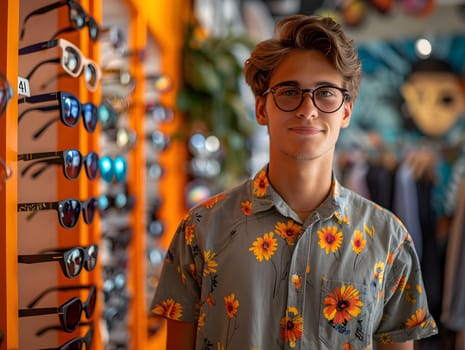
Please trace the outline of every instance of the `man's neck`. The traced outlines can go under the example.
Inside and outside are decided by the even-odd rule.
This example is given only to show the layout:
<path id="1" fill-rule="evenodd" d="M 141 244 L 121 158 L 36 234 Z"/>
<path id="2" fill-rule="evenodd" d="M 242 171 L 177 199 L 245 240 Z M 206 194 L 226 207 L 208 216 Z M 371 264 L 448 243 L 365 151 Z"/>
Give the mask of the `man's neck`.
<path id="1" fill-rule="evenodd" d="M 311 161 L 305 162 L 293 162 L 285 167 L 281 167 L 275 168 L 273 162 L 270 161 L 268 176 L 273 187 L 287 203 L 299 216 L 303 220 L 323 202 L 328 196 L 331 187 L 332 175 L 332 168 L 318 162 Z"/>

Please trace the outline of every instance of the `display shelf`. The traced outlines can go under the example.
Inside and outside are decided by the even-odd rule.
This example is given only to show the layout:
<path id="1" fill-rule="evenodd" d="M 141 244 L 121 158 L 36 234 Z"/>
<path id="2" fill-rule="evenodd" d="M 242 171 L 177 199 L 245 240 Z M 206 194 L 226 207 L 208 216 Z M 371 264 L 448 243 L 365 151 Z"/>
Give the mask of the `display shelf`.
<path id="1" fill-rule="evenodd" d="M 102 244 L 101 230 L 103 218 L 97 216 L 92 225 L 83 224 L 82 216 L 74 229 L 65 229 L 59 225 L 55 210 L 37 212 L 32 221 L 23 213 L 17 213 L 17 204 L 23 202 L 48 201 L 70 198 L 86 199 L 102 192 L 102 182 L 88 179 L 83 171 L 77 180 L 69 180 L 63 176 L 61 167 L 47 172 L 33 181 L 30 177 L 17 175 L 25 165 L 17 161 L 17 154 L 77 148 L 84 155 L 91 151 L 100 152 L 100 126 L 93 135 L 87 132 L 80 121 L 74 129 L 58 123 L 47 129 L 45 137 L 33 139 L 32 134 L 45 123 L 47 119 L 34 112 L 18 125 L 18 113 L 23 106 L 18 107 L 16 93 L 4 115 L 0 117 L 0 156 L 14 172 L 0 190 L 0 309 L 6 310 L 0 314 L 0 329 L 4 335 L 0 350 L 57 346 L 76 336 L 84 336 L 88 330 L 86 326 L 73 333 L 53 332 L 39 339 L 34 334 L 38 327 L 57 323 L 56 315 L 49 318 L 18 318 L 18 309 L 23 308 L 32 296 L 52 285 L 96 284 L 99 291 L 98 301 L 93 319 L 95 326 L 93 349 L 105 349 L 107 336 L 102 318 L 105 310 L 102 299 L 103 278 L 101 258 L 93 272 L 84 271 L 75 279 L 71 280 L 63 276 L 57 263 L 55 274 L 53 264 L 17 265 L 17 254 L 34 254 L 48 247 L 87 246 L 92 243 Z M 127 154 L 129 167 L 128 182 L 129 192 L 138 199 L 129 217 L 129 225 L 134 234 L 128 249 L 128 287 L 131 297 L 126 338 L 131 349 L 164 349 L 165 328 L 149 335 L 148 328 L 153 322 L 147 302 L 152 296 L 146 293 L 146 255 L 151 243 L 147 241 L 147 194 L 153 191 L 164 199 L 159 215 L 165 224 L 165 231 L 158 244 L 166 248 L 179 221 L 185 212 L 183 185 L 186 181 L 183 162 L 187 157 L 183 142 L 173 142 L 168 149 L 159 155 L 159 162 L 166 172 L 160 179 L 156 188 L 148 187 L 145 178 L 145 142 L 140 142 Z M 159 96 L 159 103 L 174 109 L 176 90 L 180 84 L 180 57 L 184 34 L 191 8 L 179 0 L 167 2 L 124 0 L 81 0 L 79 5 L 102 25 L 106 8 L 117 2 L 131 9 L 126 12 L 129 49 L 135 51 L 145 48 L 148 36 L 153 37 L 158 46 L 160 57 L 159 71 L 171 78 L 173 86 L 170 91 Z M 7 0 L 0 3 L 0 30 L 3 39 L 0 43 L 0 69 L 16 89 L 18 76 L 25 75 L 33 65 L 56 54 L 59 49 L 51 49 L 35 54 L 18 57 L 18 48 L 38 42 L 50 39 L 52 34 L 69 25 L 67 6 L 29 18 L 25 39 L 19 40 L 20 25 L 26 14 L 38 7 L 50 4 L 50 0 L 26 1 Z M 56 74 L 57 78 L 47 86 L 47 91 L 66 91 L 75 94 L 81 102 L 92 102 L 97 105 L 101 102 L 101 88 L 90 93 L 82 78 L 60 77 L 60 67 L 52 65 L 35 73 L 31 83 L 31 95 L 43 93 L 41 83 Z M 130 70 L 138 84 L 131 96 L 134 105 L 128 113 L 128 127 L 134 130 L 139 140 L 145 140 L 145 69 L 138 56 L 128 58 Z M 100 63 L 102 55 L 100 43 L 91 41 L 86 29 L 62 33 L 60 37 L 68 40 L 78 47 L 85 57 Z M 162 132 L 172 136 L 182 125 L 182 116 L 175 113 L 173 122 L 160 124 Z M 60 305 L 70 297 L 69 292 L 48 295 L 42 306 Z M 72 294 L 84 301 L 89 291 L 83 290 Z"/>

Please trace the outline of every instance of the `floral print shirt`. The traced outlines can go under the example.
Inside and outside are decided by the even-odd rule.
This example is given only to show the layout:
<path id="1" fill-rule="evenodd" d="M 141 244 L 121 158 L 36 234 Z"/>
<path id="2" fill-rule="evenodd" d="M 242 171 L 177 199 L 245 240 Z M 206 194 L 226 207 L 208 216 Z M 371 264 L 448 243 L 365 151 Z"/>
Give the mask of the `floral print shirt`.
<path id="1" fill-rule="evenodd" d="M 375 342 L 388 344 L 426 337 L 437 333 L 436 324 L 429 312 L 418 259 L 411 238 L 402 223 L 393 214 L 343 187 L 334 178 L 330 196 L 303 223 L 270 185 L 264 168 L 253 178 L 231 190 L 220 194 L 193 208 L 182 221 L 167 253 L 160 280 L 152 304 L 152 313 L 171 319 L 197 323 L 196 349 L 208 350 L 339 349 L 343 350 L 372 349 Z"/>

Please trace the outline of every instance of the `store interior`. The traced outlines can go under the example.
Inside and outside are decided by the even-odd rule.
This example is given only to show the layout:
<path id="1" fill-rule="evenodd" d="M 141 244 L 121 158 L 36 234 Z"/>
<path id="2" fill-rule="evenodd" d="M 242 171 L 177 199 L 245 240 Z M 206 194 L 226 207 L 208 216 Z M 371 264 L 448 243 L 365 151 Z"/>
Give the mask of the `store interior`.
<path id="1" fill-rule="evenodd" d="M 363 79 L 349 129 L 343 131 L 336 150 L 335 173 L 343 184 L 393 211 L 406 223 L 417 247 L 434 316 L 446 335 L 418 345 L 418 349 L 465 349 L 465 289 L 461 280 L 465 267 L 460 248 L 464 246 L 465 219 L 465 3 L 461 0 L 396 1 L 364 0 L 241 0 L 142 1 L 136 0 L 2 0 L 0 8 L 0 194 L 0 349 L 65 349 L 67 343 L 82 349 L 165 349 L 166 328 L 164 321 L 151 315 L 150 306 L 167 249 L 179 222 L 191 206 L 254 175 L 267 161 L 267 133 L 254 120 L 254 98 L 242 78 L 242 67 L 255 42 L 272 36 L 273 26 L 280 18 L 295 13 L 333 15 L 354 39 L 362 61 Z M 402 180 L 404 159 L 412 154 L 418 159 L 419 173 Z M 413 80 L 413 68 L 434 58 L 436 65 L 418 69 Z"/>

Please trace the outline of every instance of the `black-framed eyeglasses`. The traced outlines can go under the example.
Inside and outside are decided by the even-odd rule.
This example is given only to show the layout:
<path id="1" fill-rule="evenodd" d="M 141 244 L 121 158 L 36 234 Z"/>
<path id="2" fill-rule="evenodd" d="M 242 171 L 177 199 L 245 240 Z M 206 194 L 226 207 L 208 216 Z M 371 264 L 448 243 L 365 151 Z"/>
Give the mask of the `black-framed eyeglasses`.
<path id="1" fill-rule="evenodd" d="M 281 110 L 287 112 L 293 111 L 299 108 L 303 103 L 305 94 L 309 93 L 313 103 L 318 110 L 325 113 L 333 113 L 340 109 L 345 101 L 350 99 L 350 97 L 347 90 L 333 85 L 326 85 L 320 86 L 314 89 L 302 89 L 297 86 L 283 83 L 285 84 L 278 84 L 266 90 L 261 96 L 264 96 L 271 92 L 276 106 Z"/>
<path id="2" fill-rule="evenodd" d="M 92 244 L 85 248 L 77 246 L 70 248 L 62 248 L 49 250 L 45 250 L 42 254 L 38 254 L 18 255 L 18 263 L 29 264 L 48 262 L 59 262 L 63 273 L 68 278 L 74 278 L 79 275 L 83 268 L 90 272 L 94 269 L 97 263 L 98 255 L 98 247 L 96 244 Z"/>
<path id="3" fill-rule="evenodd" d="M 61 57 L 49 59 L 40 62 L 34 66 L 26 77 L 29 80 L 38 68 L 45 64 L 52 63 L 60 63 L 64 71 L 71 76 L 75 78 L 83 74 L 85 83 L 90 91 L 95 91 L 101 78 L 101 72 L 99 66 L 93 61 L 84 56 L 77 46 L 66 40 L 61 38 L 59 38 L 30 45 L 19 49 L 19 55 L 29 54 L 48 49 L 58 47 L 61 49 Z"/>
<path id="4" fill-rule="evenodd" d="M 94 152 L 89 152 L 85 157 L 76 149 L 67 149 L 69 150 L 54 152 L 46 152 L 22 154 L 18 154 L 18 160 L 28 161 L 33 160 L 37 160 L 27 165 L 21 172 L 22 177 L 35 165 L 41 163 L 44 165 L 32 174 L 33 179 L 41 174 L 49 165 L 62 165 L 63 173 L 66 178 L 73 181 L 79 177 L 83 164 L 88 178 L 92 180 L 96 178 L 98 174 L 99 168 L 98 164 L 99 160 L 98 154 Z"/>
<path id="5" fill-rule="evenodd" d="M 88 224 L 92 224 L 96 212 L 98 208 L 98 200 L 94 197 L 90 197 L 90 198 L 82 202 L 76 199 L 72 198 L 59 201 L 47 202 L 17 203 L 17 212 L 23 212 L 30 211 L 34 212 L 44 210 L 57 210 L 59 221 L 62 227 L 69 229 L 73 228 L 77 223 L 79 219 L 80 213 L 82 210 L 85 223 Z"/>
<path id="6" fill-rule="evenodd" d="M 93 316 L 97 299 L 97 286 L 94 284 L 89 284 L 85 285 L 78 285 L 56 286 L 47 288 L 34 298 L 27 306 L 28 310 L 32 308 L 43 298 L 48 294 L 56 291 L 60 292 L 65 291 L 73 291 L 85 289 L 89 291 L 87 299 L 82 305 L 87 319 L 89 319 Z"/>
<path id="7" fill-rule="evenodd" d="M 94 17 L 91 16 L 87 13 L 85 13 L 84 26 L 83 24 L 82 28 L 77 28 L 73 25 L 63 28 L 57 31 L 52 37 L 52 39 L 56 39 L 61 34 L 70 32 L 82 29 L 86 27 L 88 28 L 89 39 L 94 42 L 98 41 L 99 37 L 100 37 L 101 29 Z"/>
<path id="8" fill-rule="evenodd" d="M 44 14 L 53 10 L 59 8 L 63 6 L 68 6 L 69 10 L 69 18 L 71 25 L 73 29 L 81 29 L 88 25 L 86 21 L 89 16 L 78 2 L 73 0 L 62 0 L 48 5 L 44 6 L 33 11 L 26 15 L 21 26 L 20 41 L 24 37 L 25 31 L 25 25 L 28 20 L 32 17 L 38 15 Z M 92 40 L 96 40 L 98 37 L 98 33 L 93 33 L 91 28 L 89 25 L 89 35 Z"/>
<path id="9" fill-rule="evenodd" d="M 46 102 L 57 101 L 58 104 L 27 108 L 20 113 L 18 117 L 18 122 L 20 122 L 25 115 L 32 111 L 37 111 L 46 112 L 56 110 L 60 111 L 59 117 L 53 119 L 48 122 L 34 134 L 34 138 L 38 138 L 50 125 L 59 120 L 66 126 L 73 127 L 77 125 L 81 116 L 83 120 L 83 124 L 86 130 L 91 133 L 95 131 L 99 118 L 99 109 L 92 103 L 81 103 L 75 95 L 68 92 L 60 91 L 42 94 L 21 98 L 18 100 L 18 104 L 27 103 L 33 104 Z"/>
<path id="10" fill-rule="evenodd" d="M 63 344 L 59 347 L 49 348 L 42 348 L 38 350 L 90 350 L 93 339 L 94 331 L 94 322 L 79 322 L 79 326 L 89 325 L 89 329 L 84 337 L 75 337 Z M 55 327 L 49 327 L 46 329 L 55 329 Z M 58 329 L 62 329 L 61 327 Z"/>
<path id="11" fill-rule="evenodd" d="M 8 104 L 8 103 L 14 95 L 14 91 L 12 87 L 2 72 L 0 72 L 0 116 L 4 113 Z"/>

